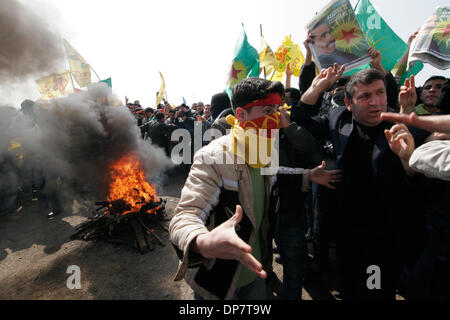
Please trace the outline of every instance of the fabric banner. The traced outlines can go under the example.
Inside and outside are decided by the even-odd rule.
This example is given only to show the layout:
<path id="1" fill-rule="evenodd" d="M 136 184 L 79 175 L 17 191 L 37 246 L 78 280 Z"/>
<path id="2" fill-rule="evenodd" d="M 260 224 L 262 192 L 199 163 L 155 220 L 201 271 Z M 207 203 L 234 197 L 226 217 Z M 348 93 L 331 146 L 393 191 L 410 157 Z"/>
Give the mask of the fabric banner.
<path id="1" fill-rule="evenodd" d="M 40 79 L 36 80 L 36 83 L 42 99 L 51 99 L 57 97 L 65 96 L 71 94 L 75 92 L 71 75 L 69 70 L 57 73 L 44 77 Z"/>
<path id="2" fill-rule="evenodd" d="M 261 68 L 260 73 L 263 71 L 266 77 L 271 74 L 275 71 L 275 66 L 277 65 L 277 61 L 273 52 L 269 45 L 268 45 L 264 39 L 264 36 L 261 36 L 261 51 L 259 52 L 260 70 Z"/>
<path id="3" fill-rule="evenodd" d="M 369 45 L 360 25 L 350 4 L 349 0 L 333 0 L 325 7 L 307 24 L 306 28 L 313 40 L 314 44 L 310 43 L 310 48 L 315 61 L 319 69 L 327 68 L 336 63 L 340 65 L 346 64 L 346 70 L 349 71 L 365 64 L 372 60 L 368 52 Z"/>
<path id="4" fill-rule="evenodd" d="M 354 11 L 364 33 L 365 34 L 370 46 L 381 52 L 382 57 L 381 62 L 385 70 L 391 71 L 407 50 L 407 45 L 390 27 L 375 9 L 369 0 L 359 0 Z M 415 75 L 422 70 L 424 64 L 417 62 L 410 72 L 403 74 L 400 80 L 400 84 L 413 73 Z M 345 74 L 351 74 L 361 69 L 370 68 L 370 64 L 365 65 L 350 72 Z"/>
<path id="5" fill-rule="evenodd" d="M 111 77 L 106 79 L 99 81 L 105 83 L 111 88 L 112 88 L 112 81 Z"/>
<path id="6" fill-rule="evenodd" d="M 271 78 L 272 81 L 278 81 L 282 82 L 284 78 L 287 66 L 292 71 L 295 77 L 299 77 L 300 71 L 303 64 L 305 60 L 304 56 L 300 48 L 297 44 L 292 41 L 290 36 L 286 36 L 280 46 L 275 53 L 275 57 L 277 62 L 276 67 L 276 72 Z"/>
<path id="7" fill-rule="evenodd" d="M 88 86 L 91 82 L 91 75 L 90 66 L 78 52 L 64 39 L 64 45 L 68 62 L 69 63 L 70 71 L 80 87 L 84 87 Z"/>
<path id="8" fill-rule="evenodd" d="M 233 59 L 229 69 L 228 77 L 227 78 L 225 91 L 229 96 L 231 100 L 232 93 L 232 87 L 241 80 L 250 77 L 259 77 L 259 55 L 257 50 L 252 46 L 248 43 L 246 34 L 243 25 L 242 27 L 242 31 L 240 36 L 236 44 Z"/>
<path id="9" fill-rule="evenodd" d="M 165 92 L 165 81 L 163 76 L 161 72 L 159 72 L 161 80 L 161 87 L 158 93 L 156 101 L 156 106 L 157 108 L 162 100 L 163 100 Z"/>
<path id="10" fill-rule="evenodd" d="M 438 69 L 445 70 L 450 68 L 450 7 L 438 7 L 433 14 L 433 15 L 429 17 L 425 23 L 420 29 L 417 37 L 413 40 L 408 60 L 408 65 L 415 61 L 420 61 L 428 63 Z"/>

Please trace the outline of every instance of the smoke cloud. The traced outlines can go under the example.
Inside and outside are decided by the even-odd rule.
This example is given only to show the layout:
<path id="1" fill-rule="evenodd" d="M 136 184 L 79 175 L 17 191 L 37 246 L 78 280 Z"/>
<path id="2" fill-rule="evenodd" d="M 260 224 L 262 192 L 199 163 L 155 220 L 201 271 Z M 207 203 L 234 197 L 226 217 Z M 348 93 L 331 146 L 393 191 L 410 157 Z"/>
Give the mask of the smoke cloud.
<path id="1" fill-rule="evenodd" d="M 54 32 L 50 29 L 55 27 L 47 24 L 45 20 L 36 15 L 31 9 L 26 7 L 16 0 L 2 0 L 0 4 L 0 85 L 7 83 L 12 83 L 25 80 L 31 76 L 40 77 L 58 71 L 64 64 L 64 52 L 61 38 Z"/>
<path id="2" fill-rule="evenodd" d="M 24 116 L 22 112 L 12 108 L 0 107 L 1 116 L 0 121 L 0 162 L 4 159 L 10 159 L 16 163 L 20 162 L 24 167 L 41 169 L 45 174 L 64 178 L 65 186 L 74 192 L 88 193 L 90 198 L 100 200 L 106 200 L 109 181 L 108 167 L 122 156 L 131 153 L 138 154 L 143 163 L 148 180 L 152 182 L 161 169 L 171 163 L 162 150 L 153 147 L 149 142 L 142 140 L 140 130 L 136 124 L 136 120 L 127 107 L 120 105 L 114 105 L 117 98 L 113 96 L 106 84 L 100 83 L 89 86 L 86 92 L 78 93 L 65 98 L 52 99 L 48 104 L 34 105 L 32 117 Z M 7 150 L 15 139 L 20 143 L 20 147 L 13 150 Z M 23 160 L 18 160 L 19 154 L 23 154 Z M 5 178 L 0 176 L 1 182 Z"/>

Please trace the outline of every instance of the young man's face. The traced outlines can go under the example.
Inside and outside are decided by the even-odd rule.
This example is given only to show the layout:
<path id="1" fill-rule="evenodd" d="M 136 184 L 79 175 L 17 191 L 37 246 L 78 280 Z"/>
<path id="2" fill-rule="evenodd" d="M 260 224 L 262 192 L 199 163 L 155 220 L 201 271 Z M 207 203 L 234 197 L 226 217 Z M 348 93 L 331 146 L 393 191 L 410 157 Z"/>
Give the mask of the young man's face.
<path id="1" fill-rule="evenodd" d="M 348 110 L 352 112 L 354 119 L 360 124 L 371 127 L 375 126 L 381 123 L 380 114 L 387 110 L 387 97 L 385 85 L 382 80 L 376 80 L 371 83 L 366 85 L 361 83 L 355 85 L 352 101 L 345 98 L 345 102 Z"/>
<path id="2" fill-rule="evenodd" d="M 335 40 L 328 25 L 326 24 L 322 24 L 317 27 L 311 31 L 311 38 L 313 39 L 314 43 L 314 47 L 319 50 L 319 54 L 323 54 L 327 55 L 332 54 L 335 50 Z"/>
<path id="3" fill-rule="evenodd" d="M 204 109 L 204 115 L 205 117 L 209 117 L 211 115 L 210 110 L 210 106 L 208 105 L 206 105 Z"/>
<path id="4" fill-rule="evenodd" d="M 439 99 L 442 93 L 442 87 L 445 81 L 446 80 L 440 79 L 436 79 L 434 80 L 430 80 L 425 83 L 423 87 L 423 89 L 420 96 L 425 105 L 430 106 L 435 106 Z"/>
<path id="5" fill-rule="evenodd" d="M 241 122 L 246 121 L 257 119 L 267 115 L 271 115 L 277 112 L 278 112 L 278 107 L 281 105 L 277 104 L 276 105 L 258 106 L 251 107 L 251 108 L 247 110 L 242 108 L 237 108 L 236 111 L 236 115 L 237 119 Z"/>

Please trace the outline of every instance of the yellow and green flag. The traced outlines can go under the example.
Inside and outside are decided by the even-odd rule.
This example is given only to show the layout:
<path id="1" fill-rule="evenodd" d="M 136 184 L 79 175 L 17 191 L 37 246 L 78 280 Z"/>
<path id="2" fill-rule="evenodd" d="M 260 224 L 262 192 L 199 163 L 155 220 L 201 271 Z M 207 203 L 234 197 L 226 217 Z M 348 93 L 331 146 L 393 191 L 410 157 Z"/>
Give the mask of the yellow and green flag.
<path id="1" fill-rule="evenodd" d="M 229 71 L 227 79 L 226 84 L 225 92 L 229 95 L 230 99 L 232 94 L 232 87 L 241 80 L 250 77 L 258 77 L 260 64 L 259 63 L 259 55 L 257 50 L 252 46 L 248 43 L 247 36 L 245 32 L 243 25 L 242 27 L 242 31 L 240 36 L 236 44 L 235 49 L 234 55 Z"/>
<path id="2" fill-rule="evenodd" d="M 91 77 L 90 66 L 78 52 L 64 39 L 64 45 L 71 73 L 80 87 L 85 87 L 91 84 Z"/>
<path id="3" fill-rule="evenodd" d="M 375 9 L 369 0 L 359 0 L 355 7 L 354 11 L 362 29 L 365 34 L 370 46 L 371 46 L 381 52 L 382 58 L 381 62 L 383 66 L 387 71 L 391 71 L 403 55 L 407 49 L 407 45 L 390 27 L 379 14 Z M 411 71 L 402 75 L 400 82 L 401 83 L 412 74 L 416 75 L 423 68 L 423 64 L 417 61 Z M 370 68 L 370 63 L 354 70 L 346 74 L 352 74 L 360 69 Z"/>

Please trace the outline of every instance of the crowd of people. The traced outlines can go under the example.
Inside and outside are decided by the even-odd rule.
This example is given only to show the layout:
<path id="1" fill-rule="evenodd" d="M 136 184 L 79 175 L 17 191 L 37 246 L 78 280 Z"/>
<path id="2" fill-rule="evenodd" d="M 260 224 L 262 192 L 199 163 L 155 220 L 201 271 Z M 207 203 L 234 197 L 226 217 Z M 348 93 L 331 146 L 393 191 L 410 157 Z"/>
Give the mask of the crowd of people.
<path id="1" fill-rule="evenodd" d="M 344 299 L 395 299 L 399 291 L 405 299 L 450 299 L 450 254 L 448 247 L 450 236 L 449 142 L 450 80 L 441 76 L 433 76 L 416 88 L 413 75 L 400 85 L 399 80 L 405 70 L 397 65 L 394 70 L 385 70 L 381 62 L 381 52 L 370 47 L 371 66 L 350 76 L 343 75 L 346 67 L 335 64 L 318 72 L 307 44 L 314 40 L 310 35 L 305 42 L 307 55 L 299 77 L 299 89 L 290 87 L 290 69 L 286 69 L 286 88 L 280 83 L 257 78 L 246 78 L 233 87 L 231 102 L 234 119 L 225 118 L 231 129 L 230 134 L 214 141 L 197 152 L 170 227 L 170 236 L 180 260 L 175 280 L 184 279 L 193 289 L 195 299 L 268 299 L 273 283 L 273 255 L 276 248 L 283 268 L 281 299 L 301 299 L 307 259 L 312 256 L 321 274 L 329 271 L 330 244 L 336 249 L 336 272 L 341 284 L 340 297 Z M 256 142 L 272 140 L 267 136 L 263 141 L 264 129 L 279 129 L 279 168 L 275 175 L 261 175 L 260 169 L 268 165 L 257 157 L 251 162 L 247 154 L 257 147 L 243 138 L 250 128 L 258 135 Z M 235 159 L 230 163 L 217 161 L 223 158 Z M 286 103 L 291 106 L 289 112 L 282 106 Z M 215 119 L 215 124 L 225 119 Z"/>
<path id="2" fill-rule="evenodd" d="M 273 278 L 273 250 L 280 252 L 277 260 L 284 266 L 280 299 L 301 299 L 307 261 L 311 256 L 322 274 L 329 270 L 330 245 L 336 247 L 337 263 L 336 273 L 342 282 L 341 295 L 344 299 L 394 299 L 400 288 L 407 299 L 424 298 L 450 298 L 450 183 L 450 118 L 450 80 L 441 76 L 432 76 L 421 86 L 416 87 L 414 75 L 399 85 L 403 70 L 398 64 L 394 70 L 385 70 L 381 62 L 381 52 L 370 47 L 371 67 L 346 77 L 345 66 L 335 64 L 318 72 L 307 43 L 315 41 L 311 36 L 304 42 L 307 53 L 299 78 L 299 90 L 290 86 L 291 70 L 286 68 L 286 85 L 259 78 L 247 78 L 234 85 L 231 100 L 226 93 L 216 93 L 209 103 L 197 102 L 190 107 L 184 103 L 175 107 L 165 101 L 154 108 L 143 108 L 138 100 L 131 103 L 125 97 L 125 105 L 134 116 L 142 139 L 164 150 L 168 158 L 180 140 L 173 141 L 172 134 L 176 129 L 185 129 L 190 135 L 191 161 L 183 164 L 189 173 L 170 226 L 170 236 L 180 260 L 175 280 L 185 279 L 192 288 L 196 299 L 267 299 Z M 32 189 L 40 190 L 58 183 L 56 178 L 34 171 L 29 174 L 27 195 L 32 198 Z M 62 210 L 54 187 L 52 192 L 37 192 L 46 208 L 51 204 L 50 217 Z M 263 174 L 261 170 L 269 166 L 258 146 L 269 145 L 269 154 L 278 156 L 279 166 L 277 173 Z M 213 127 L 224 135 L 211 141 L 203 139 L 203 134 Z M 194 150 L 195 125 L 201 126 L 201 150 Z M 275 138 L 266 131 L 279 130 L 278 152 L 272 152 Z M 32 114 L 33 102 L 25 101 L 22 105 L 23 114 Z M 2 213 L 17 209 L 13 204 L 4 202 Z"/>

